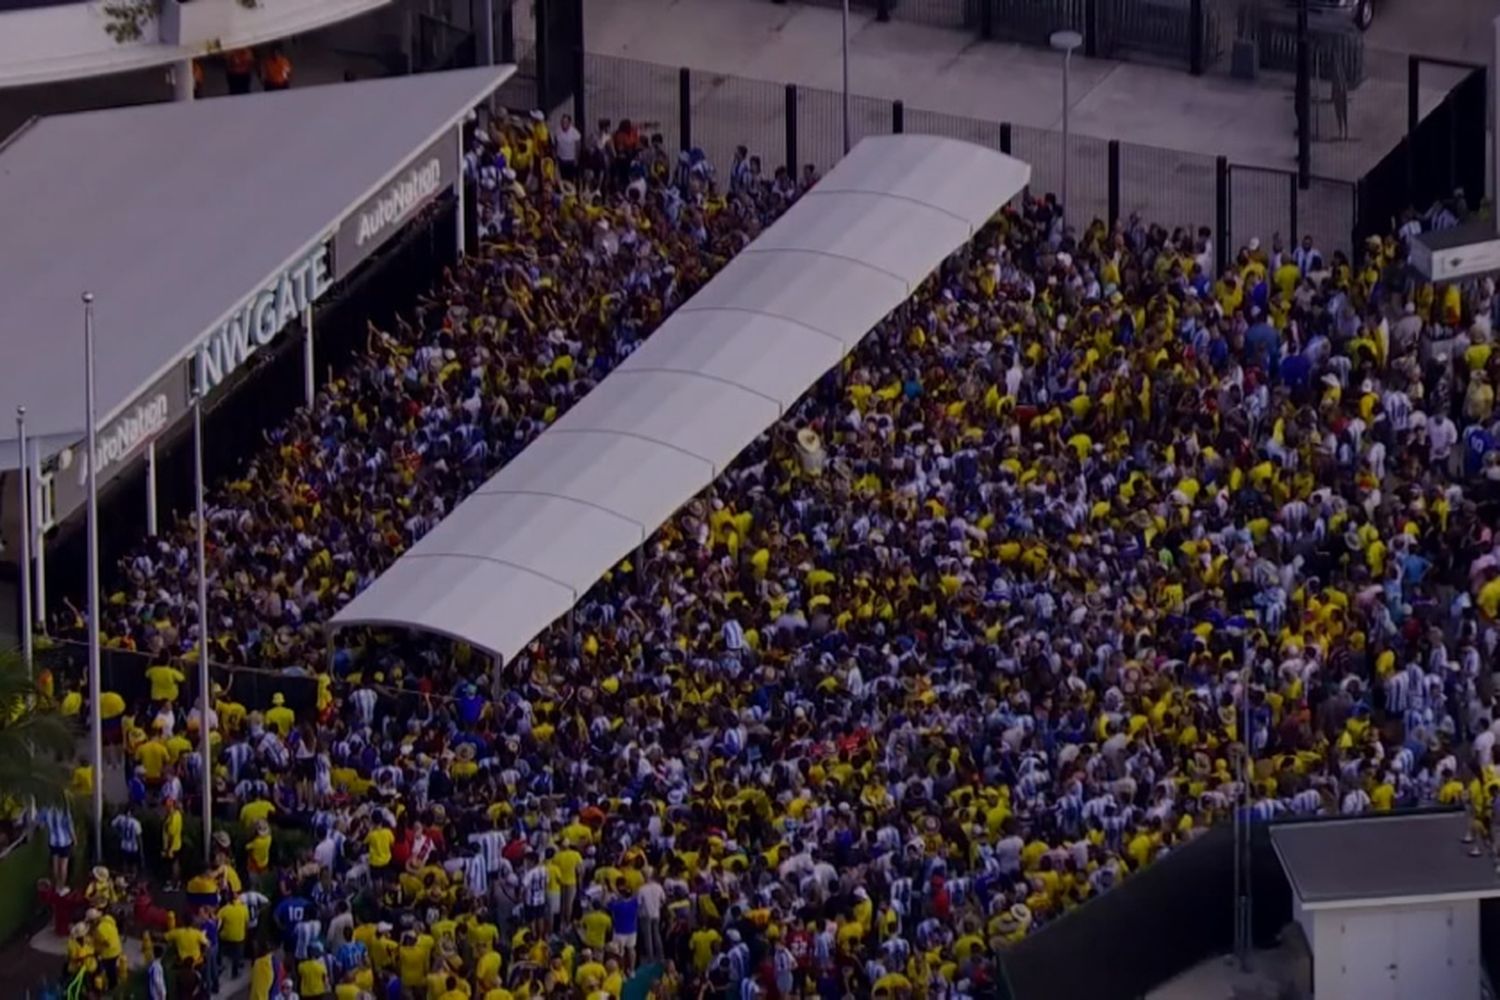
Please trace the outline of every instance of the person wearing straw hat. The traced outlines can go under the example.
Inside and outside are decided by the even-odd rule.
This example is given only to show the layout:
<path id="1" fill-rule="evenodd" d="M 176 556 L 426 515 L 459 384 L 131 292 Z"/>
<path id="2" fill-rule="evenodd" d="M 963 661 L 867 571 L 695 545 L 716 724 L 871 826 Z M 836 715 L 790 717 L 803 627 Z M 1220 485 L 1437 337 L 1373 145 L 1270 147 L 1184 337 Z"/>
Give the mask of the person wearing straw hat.
<path id="1" fill-rule="evenodd" d="M 70 977 L 81 974 L 92 975 L 98 968 L 97 958 L 89 933 L 89 924 L 85 921 L 78 921 L 71 926 L 67 943 L 67 971 Z"/>

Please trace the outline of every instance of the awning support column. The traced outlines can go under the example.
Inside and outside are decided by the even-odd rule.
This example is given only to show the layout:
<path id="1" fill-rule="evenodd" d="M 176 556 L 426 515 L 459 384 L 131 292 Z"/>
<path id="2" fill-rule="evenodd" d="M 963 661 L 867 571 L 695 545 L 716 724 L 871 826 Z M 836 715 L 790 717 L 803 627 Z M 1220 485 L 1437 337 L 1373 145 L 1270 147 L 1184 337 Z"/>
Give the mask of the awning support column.
<path id="1" fill-rule="evenodd" d="M 148 537 L 155 537 L 158 533 L 158 503 L 156 443 L 154 439 L 147 443 L 145 455 L 147 503 L 146 514 L 146 528 Z"/>
<path id="2" fill-rule="evenodd" d="M 304 330 L 304 388 L 305 404 L 310 410 L 314 403 L 316 390 L 315 367 L 314 320 L 313 306 L 309 303 L 303 310 L 302 323 Z"/>
<path id="3" fill-rule="evenodd" d="M 459 176 L 455 179 L 454 186 L 456 197 L 456 248 L 458 256 L 462 257 L 466 251 L 466 224 L 465 179 L 462 168 L 465 152 L 462 124 L 456 131 L 456 141 L 458 148 L 457 161 L 460 165 Z"/>

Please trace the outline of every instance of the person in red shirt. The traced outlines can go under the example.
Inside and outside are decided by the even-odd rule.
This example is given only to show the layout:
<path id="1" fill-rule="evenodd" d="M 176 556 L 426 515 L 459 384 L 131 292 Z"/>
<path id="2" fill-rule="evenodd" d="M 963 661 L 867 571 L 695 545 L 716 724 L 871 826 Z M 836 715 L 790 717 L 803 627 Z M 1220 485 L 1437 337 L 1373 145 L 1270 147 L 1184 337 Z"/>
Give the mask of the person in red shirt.
<path id="1" fill-rule="evenodd" d="M 951 900 L 949 891 L 945 885 L 945 881 L 942 875 L 934 874 L 931 880 L 931 902 L 933 915 L 939 919 L 947 921 L 951 914 Z"/>
<path id="2" fill-rule="evenodd" d="M 612 168 L 615 184 L 622 189 L 629 181 L 630 166 L 640 146 L 640 136 L 636 127 L 629 118 L 620 120 L 610 142 L 614 158 Z"/>
<path id="3" fill-rule="evenodd" d="M 400 871 L 405 869 L 407 863 L 411 856 L 415 838 L 414 831 L 403 816 L 398 823 L 396 840 L 392 847 L 392 857 L 394 870 Z"/>
<path id="4" fill-rule="evenodd" d="M 262 86 L 265 91 L 275 91 L 289 89 L 292 70 L 291 61 L 280 47 L 276 45 L 261 62 L 261 78 Z"/>
<path id="5" fill-rule="evenodd" d="M 800 919 L 792 919 L 785 941 L 785 946 L 794 958 L 796 989 L 800 991 L 811 970 L 814 951 L 813 944 L 813 937 Z"/>

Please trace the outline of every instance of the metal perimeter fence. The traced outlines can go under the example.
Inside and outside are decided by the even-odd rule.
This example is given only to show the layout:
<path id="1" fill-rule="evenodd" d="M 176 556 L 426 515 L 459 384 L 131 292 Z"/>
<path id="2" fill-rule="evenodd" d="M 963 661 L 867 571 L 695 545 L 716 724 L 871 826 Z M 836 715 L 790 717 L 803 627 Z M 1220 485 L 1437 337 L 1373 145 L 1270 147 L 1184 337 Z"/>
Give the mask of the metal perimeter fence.
<path id="1" fill-rule="evenodd" d="M 299 669 L 277 670 L 232 665 L 210 659 L 210 685 L 217 685 L 216 700 L 231 700 L 244 706 L 247 711 L 264 711 L 273 706 L 276 694 L 303 719 L 315 717 L 320 681 L 311 671 Z M 158 655 L 122 648 L 106 647 L 100 650 L 100 690 L 118 693 L 138 716 L 150 703 L 151 684 L 146 672 L 151 667 L 161 665 L 177 667 L 185 678 L 179 685 L 179 702 L 185 706 L 199 703 L 199 674 L 195 658 Z M 79 689 L 87 684 L 88 650 L 86 642 L 60 639 L 45 639 L 39 642 L 33 656 L 37 670 L 50 670 L 60 688 Z M 431 693 L 371 680 L 370 686 L 389 700 L 447 698 L 445 692 Z"/>
<path id="2" fill-rule="evenodd" d="M 1227 33 L 1221 21 L 1236 0 L 851 0 L 851 7 L 882 22 L 893 20 L 972 32 L 981 39 L 1046 46 L 1052 33 L 1061 30 L 1076 30 L 1082 37 L 1086 56 L 1163 64 L 1201 73 L 1223 54 L 1223 39 Z M 801 0 L 819 6 L 840 6 L 843 0 Z"/>
<path id="3" fill-rule="evenodd" d="M 1355 183 L 1314 176 L 1308 189 L 1300 189 L 1293 171 L 1232 163 L 1226 158 L 1074 134 L 1067 139 L 1070 214 L 1080 229 L 1096 218 L 1112 222 L 1134 216 L 1163 226 L 1208 227 L 1215 233 L 1220 267 L 1253 237 L 1267 244 L 1278 234 L 1288 243 L 1309 234 L 1325 253 L 1352 251 L 1358 201 Z M 669 149 L 701 148 L 720 169 L 727 169 L 739 144 L 761 158 L 767 177 L 780 165 L 798 177 L 806 164 L 827 171 L 843 154 L 842 96 L 838 91 L 751 79 L 683 67 L 677 68 L 590 52 L 582 57 L 572 101 L 561 109 L 571 111 L 581 130 L 629 117 L 645 134 L 660 133 Z M 851 142 L 868 136 L 905 132 L 960 138 L 1016 156 L 1032 166 L 1031 196 L 1059 192 L 1064 156 L 1061 132 L 905 106 L 902 100 L 850 96 Z M 520 71 L 498 93 L 499 102 L 520 113 L 537 106 L 536 49 L 517 16 L 515 27 L 502 31 L 502 57 L 517 64 Z"/>
<path id="4" fill-rule="evenodd" d="M 1261 70 L 1296 72 L 1291 60 L 1295 42 L 1295 9 L 1287 0 L 851 0 L 852 9 L 879 22 L 893 21 L 972 32 L 978 39 L 1046 47 L 1055 31 L 1068 30 L 1080 33 L 1085 56 L 1178 68 L 1196 75 L 1218 70 L 1245 77 Z M 1364 40 L 1349 10 L 1332 10 L 1315 3 L 1310 21 L 1315 73 L 1324 73 L 1326 60 L 1336 57 L 1346 62 L 1351 87 L 1363 77 Z M 843 0 L 796 0 L 812 6 L 839 7 Z"/>

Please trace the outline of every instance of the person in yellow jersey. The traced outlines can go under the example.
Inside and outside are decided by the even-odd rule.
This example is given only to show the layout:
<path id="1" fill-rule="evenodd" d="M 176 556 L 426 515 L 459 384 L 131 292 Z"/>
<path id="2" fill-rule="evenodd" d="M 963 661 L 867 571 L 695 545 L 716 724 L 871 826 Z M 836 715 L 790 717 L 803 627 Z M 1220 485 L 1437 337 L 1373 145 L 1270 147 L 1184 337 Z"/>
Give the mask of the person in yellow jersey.
<path id="1" fill-rule="evenodd" d="M 99 700 L 102 739 L 106 752 L 106 760 L 117 766 L 123 758 L 124 734 L 123 724 L 127 708 L 124 698 L 115 691 L 105 690 L 100 693 Z"/>
<path id="2" fill-rule="evenodd" d="M 365 836 L 364 843 L 367 850 L 367 863 L 373 877 L 379 882 L 388 878 L 392 871 L 393 853 L 395 834 L 390 828 L 382 823 L 377 823 L 368 830 Z"/>
<path id="3" fill-rule="evenodd" d="M 125 965 L 125 959 L 120 931 L 113 916 L 97 909 L 90 909 L 85 916 L 90 929 L 91 945 L 107 990 L 113 991 L 121 981 Z"/>
<path id="4" fill-rule="evenodd" d="M 611 939 L 613 932 L 613 921 L 608 911 L 601 902 L 592 900 L 585 905 L 585 910 L 578 922 L 578 933 L 583 945 L 596 953 L 602 953 Z"/>
<path id="5" fill-rule="evenodd" d="M 692 969 L 695 975 L 700 976 L 706 975 L 713 959 L 723 939 L 718 930 L 710 926 L 704 926 L 693 930 L 689 938 L 689 953 L 691 957 Z"/>
<path id="6" fill-rule="evenodd" d="M 285 739 L 295 724 L 296 718 L 295 714 L 290 708 L 286 707 L 285 695 L 277 691 L 272 697 L 272 707 L 265 712 L 265 722 L 267 726 L 275 730 L 278 735 Z"/>
<path id="7" fill-rule="evenodd" d="M 174 949 L 179 965 L 191 969 L 201 969 L 208 953 L 209 941 L 203 930 L 189 924 L 174 928 L 166 933 L 166 940 Z"/>
<path id="8" fill-rule="evenodd" d="M 80 759 L 73 769 L 70 777 L 68 791 L 77 800 L 83 800 L 91 797 L 94 778 L 94 768 L 86 760 Z"/>
<path id="9" fill-rule="evenodd" d="M 162 736 L 162 727 L 153 721 L 153 734 L 135 749 L 135 758 L 143 770 L 144 778 L 147 789 L 154 792 L 159 789 L 164 776 L 165 770 L 170 761 L 170 753 Z"/>
<path id="10" fill-rule="evenodd" d="M 425 988 L 430 959 L 436 946 L 435 940 L 429 935 L 411 930 L 404 933 L 399 944 L 397 961 L 400 980 L 405 989 L 416 991 Z"/>
<path id="11" fill-rule="evenodd" d="M 559 915 L 561 927 L 565 929 L 571 926 L 576 904 L 579 886 L 579 872 L 584 860 L 583 855 L 575 848 L 565 842 L 565 846 L 556 852 L 551 859 L 551 865 L 556 871 L 559 884 Z"/>
<path id="12" fill-rule="evenodd" d="M 268 950 L 254 959 L 251 969 L 249 993 L 250 1000 L 270 1000 L 276 985 L 276 978 L 278 974 L 278 965 L 275 953 Z"/>
<path id="13" fill-rule="evenodd" d="M 249 936 L 249 924 L 250 914 L 248 906 L 241 895 L 237 894 L 218 907 L 216 914 L 219 924 L 219 940 L 221 956 L 227 966 L 229 979 L 236 980 L 240 977 L 246 957 L 246 949 Z"/>
<path id="14" fill-rule="evenodd" d="M 93 944 L 90 939 L 89 924 L 81 921 L 72 925 L 67 944 L 67 971 L 70 977 L 83 973 L 91 975 L 98 969 L 98 963 Z"/>
<path id="15" fill-rule="evenodd" d="M 245 846 L 247 868 L 252 876 L 261 874 L 269 870 L 271 862 L 271 852 L 273 839 L 270 825 L 262 818 L 256 822 L 252 831 L 253 835 Z"/>
<path id="16" fill-rule="evenodd" d="M 179 696 L 180 685 L 186 681 L 186 677 L 179 669 L 169 664 L 159 664 L 148 667 L 145 672 L 150 686 L 150 699 L 159 706 L 176 704 Z M 104 704 L 101 696 L 101 710 Z"/>
<path id="17" fill-rule="evenodd" d="M 325 956 L 322 943 L 314 941 L 309 948 L 307 957 L 297 963 L 297 976 L 299 996 L 305 1000 L 325 997 L 331 992 L 329 979 L 330 975 L 329 964 Z"/>
<path id="18" fill-rule="evenodd" d="M 161 824 L 161 857 L 170 875 L 170 881 L 165 884 L 164 888 L 179 885 L 181 880 L 180 858 L 183 842 L 183 815 L 175 799 L 170 797 L 164 800 Z"/>

